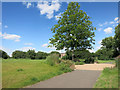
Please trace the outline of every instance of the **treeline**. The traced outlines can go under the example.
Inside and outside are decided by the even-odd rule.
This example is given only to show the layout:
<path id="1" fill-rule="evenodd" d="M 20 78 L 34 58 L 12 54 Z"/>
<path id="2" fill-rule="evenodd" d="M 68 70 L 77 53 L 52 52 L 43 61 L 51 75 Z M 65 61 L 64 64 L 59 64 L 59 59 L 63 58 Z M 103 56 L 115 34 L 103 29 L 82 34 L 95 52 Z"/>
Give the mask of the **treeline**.
<path id="1" fill-rule="evenodd" d="M 74 53 L 74 61 L 78 61 L 80 59 L 85 59 L 91 57 L 95 57 L 95 54 L 93 53 L 91 53 L 87 50 L 75 50 Z M 61 58 L 63 59 L 67 59 L 72 60 L 72 52 L 68 51 L 66 51 L 66 55 Z"/>
<path id="2" fill-rule="evenodd" d="M 97 51 L 96 51 L 95 55 L 96 53 L 96 57 L 99 57 L 97 58 L 103 60 L 112 59 L 118 56 L 119 54 L 120 56 L 120 24 L 116 27 L 115 28 L 115 33 L 114 37 L 110 36 L 112 37 L 107 37 L 104 39 L 103 39 L 101 43 L 102 47 Z"/>
<path id="3" fill-rule="evenodd" d="M 79 50 L 74 51 L 74 57 L 75 61 L 76 61 L 80 59 L 85 59 L 91 57 L 95 58 L 93 59 L 104 60 L 108 60 L 116 58 L 119 54 L 120 56 L 120 24 L 116 27 L 115 28 L 115 36 L 111 37 L 113 36 L 109 37 L 107 37 L 102 40 L 101 44 L 101 48 L 96 51 L 95 53 L 91 53 L 87 50 L 81 50 L 83 51 Z M 65 57 L 64 55 L 63 59 L 67 59 L 72 60 L 72 52 L 68 51 L 67 50 Z"/>
<path id="4" fill-rule="evenodd" d="M 1 50 L 0 51 L 0 57 L 5 59 L 10 58 L 19 59 L 23 59 L 27 58 L 32 59 L 46 59 L 47 56 L 54 53 L 59 54 L 60 57 L 60 53 L 56 51 L 52 51 L 51 53 L 41 52 L 42 51 L 35 52 L 35 50 L 29 50 L 26 52 L 17 50 L 12 53 L 12 57 L 9 56 L 5 51 Z"/>
<path id="5" fill-rule="evenodd" d="M 91 53 L 87 50 L 75 50 L 74 53 L 74 59 L 76 60 L 90 58 L 92 57 L 93 58 L 101 60 L 107 60 L 112 59 L 118 56 L 119 54 L 120 56 L 120 24 L 116 27 L 115 28 L 115 35 L 114 37 L 110 36 L 112 37 L 106 37 L 106 38 L 102 40 L 101 45 L 102 47 L 94 53 Z M 12 58 L 19 59 L 19 58 L 23 58 L 38 59 L 44 59 L 49 55 L 55 53 L 59 54 L 59 58 L 61 54 L 58 52 L 54 51 L 50 53 L 40 52 L 42 51 L 35 52 L 35 50 L 29 50 L 26 52 L 20 51 L 16 50 L 18 51 L 14 51 L 12 54 Z M 61 58 L 66 59 L 72 60 L 72 52 L 68 51 L 66 51 L 66 55 Z M 1 57 L 5 59 L 10 58 L 10 56 L 4 51 L 0 50 L 0 57 Z"/>

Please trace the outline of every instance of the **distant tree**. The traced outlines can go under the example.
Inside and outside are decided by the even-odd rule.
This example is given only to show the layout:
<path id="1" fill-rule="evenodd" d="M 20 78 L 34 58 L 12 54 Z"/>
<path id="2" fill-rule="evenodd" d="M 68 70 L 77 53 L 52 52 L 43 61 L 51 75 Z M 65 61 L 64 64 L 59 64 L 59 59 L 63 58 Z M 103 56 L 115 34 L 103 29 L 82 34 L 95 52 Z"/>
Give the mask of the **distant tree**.
<path id="1" fill-rule="evenodd" d="M 36 54 L 35 58 L 38 59 L 46 59 L 46 58 L 48 54 L 44 52 L 38 51 Z"/>
<path id="2" fill-rule="evenodd" d="M 115 53 L 116 55 L 114 56 L 120 55 L 120 24 L 116 27 L 115 28 L 115 37 L 114 35 L 115 41 Z"/>
<path id="3" fill-rule="evenodd" d="M 0 51 L 0 58 L 6 59 L 10 57 L 9 56 L 5 51 L 1 50 Z"/>
<path id="4" fill-rule="evenodd" d="M 112 59 L 113 55 L 113 51 L 110 49 L 102 48 L 98 50 L 97 49 L 96 53 L 95 53 L 99 60 L 105 60 Z"/>
<path id="5" fill-rule="evenodd" d="M 26 58 L 26 52 L 21 51 L 17 50 L 12 53 L 12 57 L 16 59 L 21 58 Z"/>
<path id="6" fill-rule="evenodd" d="M 92 26 L 92 22 L 89 19 L 91 18 L 86 14 L 87 13 L 82 11 L 84 10 L 80 10 L 80 5 L 76 2 L 70 2 L 68 5 L 67 10 L 65 10 L 65 12 L 60 16 L 63 16 L 58 18 L 60 18 L 58 22 L 58 24 L 54 25 L 55 26 L 51 29 L 55 35 L 50 40 L 50 44 L 51 44 L 57 48 L 57 50 L 60 50 L 65 48 L 65 50 L 67 50 L 71 52 L 72 52 L 72 60 L 74 60 L 74 51 L 77 50 L 84 50 L 89 48 L 90 50 L 92 47 L 92 43 L 93 45 L 95 40 L 93 38 L 95 35 L 93 31 L 96 29 Z"/>
<path id="7" fill-rule="evenodd" d="M 75 50 L 74 53 L 74 58 L 75 60 L 74 61 L 81 59 L 85 59 L 85 58 L 93 56 L 92 53 L 91 53 L 87 50 Z M 72 52 L 68 51 L 66 51 L 66 56 L 64 58 L 71 60 L 72 60 Z"/>
<path id="8" fill-rule="evenodd" d="M 60 53 L 56 51 L 53 51 L 49 54 L 58 54 L 60 58 L 61 54 Z"/>
<path id="9" fill-rule="evenodd" d="M 29 50 L 26 52 L 27 58 L 34 59 L 35 59 L 36 54 L 35 51 L 36 50 Z"/>
<path id="10" fill-rule="evenodd" d="M 102 47 L 109 49 L 114 49 L 114 46 L 115 42 L 114 37 L 110 36 L 112 37 L 107 37 L 104 39 L 103 39 L 101 43 Z"/>

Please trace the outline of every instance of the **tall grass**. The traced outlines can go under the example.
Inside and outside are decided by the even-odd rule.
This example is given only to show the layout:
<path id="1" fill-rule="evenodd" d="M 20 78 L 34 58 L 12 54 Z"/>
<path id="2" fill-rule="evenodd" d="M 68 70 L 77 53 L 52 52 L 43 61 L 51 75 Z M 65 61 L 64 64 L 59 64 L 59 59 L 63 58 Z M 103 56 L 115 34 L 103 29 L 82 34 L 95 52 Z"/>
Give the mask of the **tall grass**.
<path id="1" fill-rule="evenodd" d="M 119 68 L 120 66 L 119 67 L 120 63 L 119 64 L 120 60 L 116 60 L 116 67 L 112 68 L 106 68 L 103 70 L 101 75 L 97 81 L 94 87 L 97 88 L 118 88 L 118 84 L 119 86 L 120 87 L 119 83 L 117 82 L 119 82 L 120 74 L 119 75 L 118 73 Z M 119 76 L 118 78 L 118 74 Z"/>
<path id="2" fill-rule="evenodd" d="M 56 64 L 60 63 L 59 56 L 59 54 L 49 54 L 51 55 L 47 56 L 47 60 L 46 58 L 48 64 L 52 66 L 54 66 Z"/>
<path id="3" fill-rule="evenodd" d="M 118 69 L 116 68 L 105 68 L 102 72 L 101 76 L 99 77 L 94 87 L 97 88 L 118 88 Z"/>

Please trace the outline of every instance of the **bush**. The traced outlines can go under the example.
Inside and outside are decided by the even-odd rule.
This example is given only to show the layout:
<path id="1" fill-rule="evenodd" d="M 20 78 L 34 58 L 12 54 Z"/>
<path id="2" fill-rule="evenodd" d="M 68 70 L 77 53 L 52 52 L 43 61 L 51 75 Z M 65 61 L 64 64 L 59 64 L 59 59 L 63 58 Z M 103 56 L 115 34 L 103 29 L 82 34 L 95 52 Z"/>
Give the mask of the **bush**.
<path id="1" fill-rule="evenodd" d="M 31 81 L 37 81 L 39 80 L 35 77 L 31 78 Z"/>
<path id="2" fill-rule="evenodd" d="M 74 63 L 70 60 L 61 60 L 61 63 L 63 63 L 69 67 Z"/>
<path id="3" fill-rule="evenodd" d="M 94 58 L 93 57 L 89 57 L 87 58 L 86 58 L 84 62 L 87 63 L 94 63 Z"/>
<path id="4" fill-rule="evenodd" d="M 71 68 L 67 66 L 63 63 L 61 63 L 60 66 L 60 70 L 66 73 L 67 72 L 71 72 L 73 70 L 69 69 Z"/>
<path id="5" fill-rule="evenodd" d="M 23 69 L 19 68 L 21 69 L 17 69 L 18 72 L 23 71 Z"/>
<path id="6" fill-rule="evenodd" d="M 68 58 L 68 56 L 66 55 L 62 57 L 62 59 L 67 60 Z"/>
<path id="7" fill-rule="evenodd" d="M 77 62 L 79 61 L 75 62 L 75 65 L 83 65 L 85 63 L 83 62 Z"/>
<path id="8" fill-rule="evenodd" d="M 58 54 L 49 54 L 51 55 L 47 56 L 47 63 L 52 66 L 54 66 L 56 64 L 60 63 L 59 56 Z"/>
<path id="9" fill-rule="evenodd" d="M 74 63 L 72 61 L 68 60 L 62 60 L 60 64 L 60 70 L 61 70 L 66 73 L 67 72 L 72 72 L 70 71 L 74 70 L 74 68 L 70 66 L 73 66 Z"/>
<path id="10" fill-rule="evenodd" d="M 116 58 L 116 67 L 117 67 L 120 68 L 120 59 L 119 57 L 117 60 Z M 118 66 L 119 66 L 119 67 L 118 67 Z"/>

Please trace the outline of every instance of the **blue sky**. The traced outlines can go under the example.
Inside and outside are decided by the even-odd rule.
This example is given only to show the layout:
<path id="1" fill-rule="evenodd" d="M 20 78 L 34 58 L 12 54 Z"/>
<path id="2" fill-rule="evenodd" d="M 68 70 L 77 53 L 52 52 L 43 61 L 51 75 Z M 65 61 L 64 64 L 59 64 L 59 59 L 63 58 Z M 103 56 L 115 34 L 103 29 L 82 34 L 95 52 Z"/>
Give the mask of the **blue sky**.
<path id="1" fill-rule="evenodd" d="M 0 36 L 3 38 L 2 42 L 2 46 L 0 46 L 4 50 L 5 50 L 10 56 L 12 52 L 16 50 L 21 50 L 26 51 L 29 49 L 34 49 L 37 51 L 41 51 L 50 52 L 55 50 L 55 48 L 47 48 L 47 46 L 49 43 L 49 38 L 53 37 L 52 36 L 51 27 L 55 25 L 53 24 L 57 24 L 58 18 L 56 17 L 61 15 L 60 14 L 64 12 L 67 8 L 68 3 L 66 2 L 54 2 L 50 3 L 48 2 L 40 3 L 16 2 L 4 2 L 2 5 L 2 23 L 0 23 L 1 26 L 2 24 L 2 35 L 0 32 Z M 95 42 L 94 49 L 89 51 L 94 52 L 97 50 L 101 47 L 100 43 L 103 38 L 111 36 L 114 36 L 114 29 L 118 22 L 118 3 L 112 2 L 87 2 L 80 2 L 80 9 L 81 9 L 87 13 L 91 18 L 90 20 L 93 22 L 93 26 L 96 27 L 97 30 L 95 32 Z M 63 50 L 59 52 L 64 52 L 64 50 Z"/>

